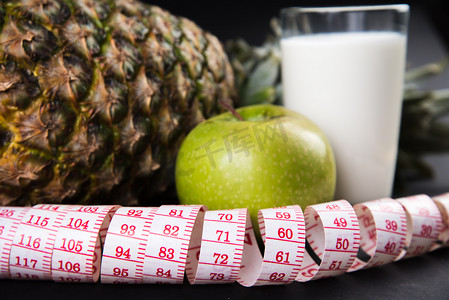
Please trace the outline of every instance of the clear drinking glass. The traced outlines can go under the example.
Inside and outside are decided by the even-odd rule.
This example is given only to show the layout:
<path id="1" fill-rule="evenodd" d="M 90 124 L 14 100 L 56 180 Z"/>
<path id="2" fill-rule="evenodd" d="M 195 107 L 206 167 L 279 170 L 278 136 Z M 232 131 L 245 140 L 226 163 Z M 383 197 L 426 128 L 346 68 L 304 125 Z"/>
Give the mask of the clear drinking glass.
<path id="1" fill-rule="evenodd" d="M 356 203 L 391 196 L 395 169 L 402 103 L 409 9 L 408 5 L 385 5 L 381 6 L 363 6 L 308 8 L 294 7 L 281 10 L 282 37 L 281 41 L 282 57 L 283 100 L 286 107 L 304 114 L 317 124 L 328 137 L 334 151 L 337 167 L 337 185 L 335 199 L 344 199 Z"/>

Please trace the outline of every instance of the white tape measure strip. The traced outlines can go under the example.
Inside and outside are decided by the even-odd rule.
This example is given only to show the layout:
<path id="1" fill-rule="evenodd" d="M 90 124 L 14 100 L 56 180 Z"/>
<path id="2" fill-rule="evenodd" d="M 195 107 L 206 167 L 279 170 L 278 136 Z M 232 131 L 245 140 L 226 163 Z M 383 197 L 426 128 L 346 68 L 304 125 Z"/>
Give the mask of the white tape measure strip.
<path id="1" fill-rule="evenodd" d="M 443 227 L 439 236 L 437 242 L 431 249 L 432 251 L 441 247 L 445 247 L 449 246 L 449 193 L 445 193 L 434 197 L 432 198 L 437 206 L 441 214 L 443 223 Z"/>
<path id="2" fill-rule="evenodd" d="M 407 216 L 408 231 L 406 249 L 401 253 L 399 258 L 407 258 L 423 254 L 429 251 L 435 244 L 443 228 L 442 217 L 440 212 L 434 201 L 429 197 L 425 195 L 418 195 L 404 198 L 396 200 L 402 204 L 406 212 Z"/>
<path id="3" fill-rule="evenodd" d="M 10 278 L 9 264 L 12 243 L 21 220 L 26 213 L 30 208 L 28 207 L 4 207 L 0 209 L 0 278 Z"/>
<path id="4" fill-rule="evenodd" d="M 51 261 L 54 243 L 60 225 L 66 214 L 63 205 L 36 205 L 27 211 L 20 223 L 12 244 L 10 256 L 10 268 L 11 278 L 16 279 L 30 279 L 51 280 Z"/>
<path id="5" fill-rule="evenodd" d="M 113 214 L 118 207 L 116 206 L 68 206 L 64 208 L 65 215 L 58 229 L 53 248 L 51 270 L 52 280 L 60 282 L 95 282 L 99 279 L 100 269 L 102 241 L 101 236 L 108 226 Z"/>
<path id="6" fill-rule="evenodd" d="M 305 223 L 301 208 L 297 205 L 288 207 L 265 209 L 259 211 L 259 226 L 262 238 L 265 245 L 264 257 L 262 258 L 252 230 L 246 233 L 247 241 L 245 245 L 242 262 L 242 266 L 240 270 L 238 282 L 244 286 L 272 285 L 287 284 L 294 281 L 300 269 L 304 257 L 305 241 Z"/>
<path id="7" fill-rule="evenodd" d="M 100 274 L 100 256 L 101 260 L 101 281 L 105 283 L 182 283 L 185 273 L 191 284 L 218 283 L 231 283 L 236 281 L 245 286 L 279 284 L 323 278 L 361 269 L 389 263 L 400 259 L 422 254 L 448 244 L 449 236 L 449 193 L 432 198 L 420 195 L 398 199 L 382 199 L 351 206 L 345 199 L 306 207 L 304 216 L 299 206 L 264 209 L 259 212 L 259 225 L 265 248 L 264 256 L 260 253 L 248 214 L 247 209 L 209 211 L 203 206 L 162 206 L 157 208 L 104 206 L 38 205 L 32 208 L 0 208 L 0 277 L 22 279 L 51 279 L 64 282 L 96 282 Z M 101 246 L 104 241 L 104 250 L 102 255 Z"/>
<path id="8" fill-rule="evenodd" d="M 406 214 L 402 206 L 399 202 L 389 198 L 386 198 L 355 205 L 354 208 L 358 216 L 361 235 L 360 251 L 366 255 L 364 260 L 360 254 L 349 271 L 354 271 L 363 268 L 373 267 L 393 262 L 397 259 L 404 248 L 406 244 L 407 224 Z"/>
<path id="9" fill-rule="evenodd" d="M 305 253 L 303 264 L 296 280 L 301 282 L 334 276 L 344 273 L 350 268 L 356 258 L 360 242 L 360 235 L 359 226 L 356 214 L 350 204 L 345 199 L 333 202 L 314 205 L 307 207 L 305 211 L 306 233 L 306 237 L 311 249 Z"/>
<path id="10" fill-rule="evenodd" d="M 194 228 L 195 222 L 199 214 L 201 219 L 202 212 L 206 207 L 198 205 L 187 206 L 175 205 L 166 205 L 158 208 L 156 212 L 150 228 L 144 263 L 144 270 L 143 283 L 165 283 L 178 284 L 183 283 L 192 232 Z"/>
<path id="11" fill-rule="evenodd" d="M 121 207 L 116 212 L 110 224 L 107 234 L 103 252 L 101 271 L 101 283 L 142 283 L 143 275 L 143 266 L 145 257 L 145 253 L 148 243 L 148 237 L 150 230 L 157 208 L 153 207 Z"/>
<path id="12" fill-rule="evenodd" d="M 245 238 L 245 229 L 249 218 L 247 209 L 235 209 L 233 210 L 226 210 L 208 211 L 205 213 L 203 227 L 200 252 L 196 264 L 197 266 L 193 268 L 189 277 L 191 284 L 224 283 L 231 283 L 237 280 L 242 258 Z"/>

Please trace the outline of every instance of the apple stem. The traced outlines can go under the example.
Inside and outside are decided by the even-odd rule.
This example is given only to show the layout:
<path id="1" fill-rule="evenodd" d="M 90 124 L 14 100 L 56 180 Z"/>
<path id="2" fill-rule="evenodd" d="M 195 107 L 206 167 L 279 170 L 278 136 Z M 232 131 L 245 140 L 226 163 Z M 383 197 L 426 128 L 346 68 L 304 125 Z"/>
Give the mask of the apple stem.
<path id="1" fill-rule="evenodd" d="M 223 99 L 221 99 L 218 101 L 220 105 L 221 105 L 225 108 L 240 121 L 244 121 L 243 117 L 226 101 Z"/>

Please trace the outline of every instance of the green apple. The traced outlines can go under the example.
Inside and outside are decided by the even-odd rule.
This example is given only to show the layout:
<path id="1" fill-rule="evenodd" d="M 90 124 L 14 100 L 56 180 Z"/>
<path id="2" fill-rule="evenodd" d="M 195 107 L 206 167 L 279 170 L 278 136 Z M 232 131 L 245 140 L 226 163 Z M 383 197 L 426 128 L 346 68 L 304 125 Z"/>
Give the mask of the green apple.
<path id="1" fill-rule="evenodd" d="M 212 210 L 239 208 L 248 208 L 254 224 L 259 209 L 299 204 L 303 209 L 309 205 L 332 200 L 334 194 L 336 179 L 336 170 L 333 152 L 325 135 L 314 123 L 302 115 L 280 106 L 270 105 L 255 105 L 239 108 L 237 112 L 243 120 L 239 120 L 235 115 L 229 112 L 214 117 L 200 124 L 191 131 L 181 146 L 177 160 L 175 176 L 177 193 L 181 204 L 203 204 Z"/>

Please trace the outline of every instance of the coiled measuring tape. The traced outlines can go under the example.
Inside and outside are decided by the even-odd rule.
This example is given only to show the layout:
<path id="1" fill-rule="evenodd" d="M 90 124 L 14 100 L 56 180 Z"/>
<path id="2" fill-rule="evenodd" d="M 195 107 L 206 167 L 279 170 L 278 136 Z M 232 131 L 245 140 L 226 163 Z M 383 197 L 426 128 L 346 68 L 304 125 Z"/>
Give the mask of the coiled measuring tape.
<path id="1" fill-rule="evenodd" d="M 0 278 L 52 280 L 62 282 L 96 282 L 101 278 L 102 283 L 121 284 L 164 283 L 183 284 L 185 274 L 191 284 L 231 283 L 236 281 L 245 286 L 288 284 L 295 281 L 303 282 L 328 277 L 381 265 L 422 254 L 449 245 L 449 193 L 431 198 L 423 194 L 395 200 L 388 198 L 371 201 L 351 206 L 345 199 L 309 206 L 303 212 L 298 205 L 260 210 L 258 218 L 261 238 L 264 244 L 264 254 L 260 251 L 247 209 L 208 211 L 207 207 L 199 205 L 166 205 L 159 207 L 126 207 L 112 206 L 48 205 L 44 204 L 28 207 L 0 207 Z"/>

